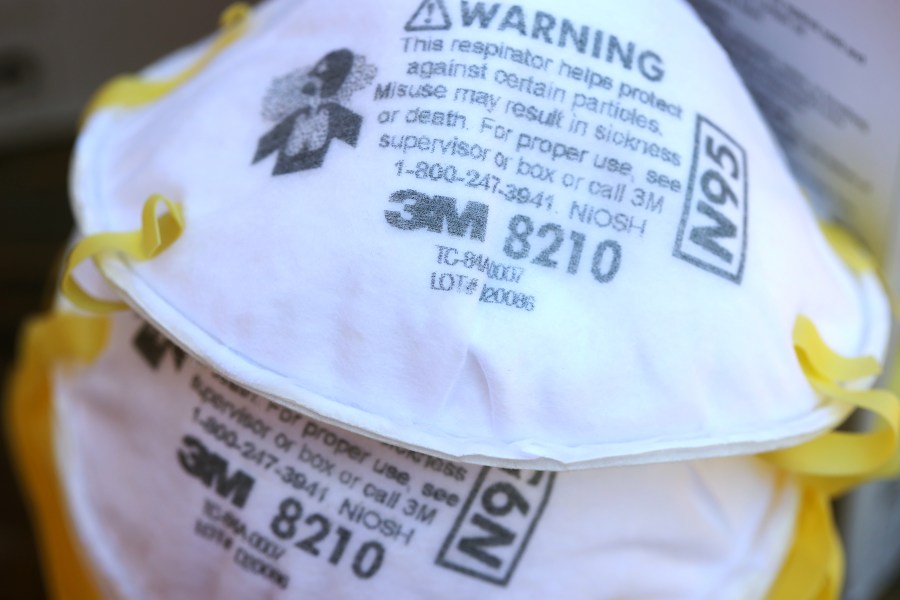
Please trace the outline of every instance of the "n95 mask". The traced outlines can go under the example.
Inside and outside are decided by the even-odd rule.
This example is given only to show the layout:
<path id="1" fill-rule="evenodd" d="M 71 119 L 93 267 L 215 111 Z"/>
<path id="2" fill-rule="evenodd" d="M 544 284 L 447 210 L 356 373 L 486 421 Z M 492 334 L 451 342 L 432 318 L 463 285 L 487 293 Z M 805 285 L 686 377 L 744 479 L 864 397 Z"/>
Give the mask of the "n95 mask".
<path id="1" fill-rule="evenodd" d="M 446 457 L 493 465 L 557 469 L 756 453 L 799 443 L 837 425 L 850 409 L 813 391 L 796 356 L 791 335 L 800 319 L 813 323 L 829 346 L 846 356 L 882 355 L 887 337 L 887 303 L 874 275 L 852 275 L 829 248 L 750 98 L 725 55 L 689 8 L 680 3 L 478 2 L 454 0 L 365 3 L 338 1 L 267 2 L 243 23 L 150 69 L 143 78 L 116 82 L 99 95 L 77 145 L 73 176 L 74 209 L 81 232 L 88 236 L 134 229 L 147 198 L 160 193 L 184 220 L 182 237 L 153 260 L 141 264 L 111 251 L 95 253 L 100 269 L 127 302 L 177 344 L 229 379 L 319 423 Z"/>
<path id="2" fill-rule="evenodd" d="M 800 501 L 796 484 L 753 456 L 557 473 L 493 468 L 444 459 L 390 446 L 298 414 L 238 386 L 205 367 L 130 311 L 113 317 L 106 347 L 93 365 L 54 370 L 55 455 L 81 558 L 105 596 L 127 598 L 360 598 L 387 595 L 393 598 L 758 598 L 765 597 L 791 548 Z"/>

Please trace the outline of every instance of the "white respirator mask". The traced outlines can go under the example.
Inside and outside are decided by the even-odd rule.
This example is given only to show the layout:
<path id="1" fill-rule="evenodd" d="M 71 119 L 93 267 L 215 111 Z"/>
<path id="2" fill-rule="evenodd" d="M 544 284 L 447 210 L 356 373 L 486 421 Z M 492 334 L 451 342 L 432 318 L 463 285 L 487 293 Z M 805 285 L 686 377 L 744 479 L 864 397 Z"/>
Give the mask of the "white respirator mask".
<path id="1" fill-rule="evenodd" d="M 119 81 L 100 93 L 78 143 L 72 180 L 78 226 L 86 236 L 135 228 L 147 198 L 160 193 L 187 226 L 178 241 L 152 261 L 139 263 L 113 251 L 93 254 L 103 273 L 130 305 L 193 355 L 240 384 L 314 418 L 370 437 L 449 457 L 495 465 L 551 469 L 653 462 L 761 452 L 801 442 L 837 425 L 850 409 L 815 392 L 797 361 L 793 338 L 799 317 L 813 323 L 829 346 L 846 355 L 883 355 L 888 333 L 888 305 L 874 275 L 853 276 L 827 245 L 755 107 L 722 50 L 686 5 L 643 2 L 597 6 L 566 0 L 554 3 L 408 2 L 364 5 L 340 2 L 270 2 L 236 27 L 149 70 L 144 79 Z"/>
<path id="2" fill-rule="evenodd" d="M 91 366 L 56 370 L 54 400 L 57 459 L 76 538 L 98 586 L 110 597 L 144 599 L 285 597 L 508 598 L 758 598 L 769 589 L 790 549 L 801 499 L 792 479 L 752 456 L 559 473 L 495 468 L 447 460 L 384 444 L 303 416 L 241 388 L 202 365 L 130 311 L 112 317 L 105 350 Z"/>

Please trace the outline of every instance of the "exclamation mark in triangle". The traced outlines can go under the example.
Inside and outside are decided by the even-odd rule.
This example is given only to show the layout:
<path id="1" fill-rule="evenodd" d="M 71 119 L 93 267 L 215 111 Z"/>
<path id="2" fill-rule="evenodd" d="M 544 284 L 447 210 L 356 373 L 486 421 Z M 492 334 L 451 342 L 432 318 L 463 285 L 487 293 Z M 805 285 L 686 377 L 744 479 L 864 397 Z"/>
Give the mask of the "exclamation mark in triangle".
<path id="1" fill-rule="evenodd" d="M 443 0 L 424 0 L 412 16 L 405 26 L 405 31 L 425 31 L 448 30 L 451 26 L 451 22 Z"/>

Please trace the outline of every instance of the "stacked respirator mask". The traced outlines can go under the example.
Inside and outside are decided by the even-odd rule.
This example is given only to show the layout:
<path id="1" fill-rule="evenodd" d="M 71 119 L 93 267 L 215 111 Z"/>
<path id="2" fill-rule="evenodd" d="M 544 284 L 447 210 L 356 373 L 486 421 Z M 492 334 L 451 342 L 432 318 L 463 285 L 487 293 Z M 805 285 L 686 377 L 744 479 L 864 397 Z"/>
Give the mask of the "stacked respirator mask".
<path id="1" fill-rule="evenodd" d="M 896 400 L 865 389 L 878 362 L 837 356 L 883 356 L 889 328 L 887 302 L 873 272 L 847 268 L 828 245 L 727 58 L 686 6 L 597 6 L 425 1 L 390 6 L 273 2 L 228 24 L 218 37 L 166 60 L 141 77 L 115 80 L 96 97 L 79 141 L 73 172 L 73 201 L 82 239 L 71 253 L 61 288 L 79 307 L 100 311 L 128 306 L 144 317 L 59 317 L 93 332 L 92 365 L 57 374 L 52 393 L 66 510 L 95 581 L 114 597 L 175 597 L 345 593 L 545 596 L 554 590 L 575 597 L 762 597 L 770 590 L 791 590 L 804 524 L 828 523 L 826 496 L 882 469 L 896 442 Z M 866 435 L 830 432 L 857 405 L 881 415 L 885 426 Z M 92 293 L 77 265 L 90 256 L 114 288 L 113 295 Z M 838 575 L 825 556 L 802 581 L 834 594 Z M 637 568 L 655 573 L 647 582 L 633 575 Z"/>
<path id="2" fill-rule="evenodd" d="M 195 361 L 130 312 L 113 318 L 108 347 L 91 368 L 56 379 L 60 433 L 56 443 L 68 506 L 98 584 L 109 597 L 142 598 L 357 597 L 388 593 L 397 598 L 506 596 L 511 597 L 761 597 L 771 584 L 789 551 L 801 494 L 793 483 L 761 461 L 742 457 L 560 472 L 493 468 L 434 457 L 388 445 L 300 415 L 242 389 Z M 650 568 L 654 576 L 635 578 L 635 571 Z"/>

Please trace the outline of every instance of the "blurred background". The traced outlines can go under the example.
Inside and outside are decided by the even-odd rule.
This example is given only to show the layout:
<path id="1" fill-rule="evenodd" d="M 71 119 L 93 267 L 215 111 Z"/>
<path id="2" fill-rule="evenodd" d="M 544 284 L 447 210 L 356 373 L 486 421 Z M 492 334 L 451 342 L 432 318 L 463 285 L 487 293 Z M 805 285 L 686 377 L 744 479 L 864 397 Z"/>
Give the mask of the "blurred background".
<path id="1" fill-rule="evenodd" d="M 67 181 L 69 162 L 82 106 L 102 83 L 117 74 L 134 71 L 177 48 L 216 31 L 219 13 L 229 4 L 229 0 L 153 0 L 0 0 L 0 375 L 5 383 L 14 358 L 17 332 L 22 320 L 42 309 L 51 299 L 53 271 L 73 226 L 68 205 Z M 0 598 L 37 599 L 45 597 L 32 530 L 10 460 L 5 434 L 0 449 L 0 532 Z"/>

